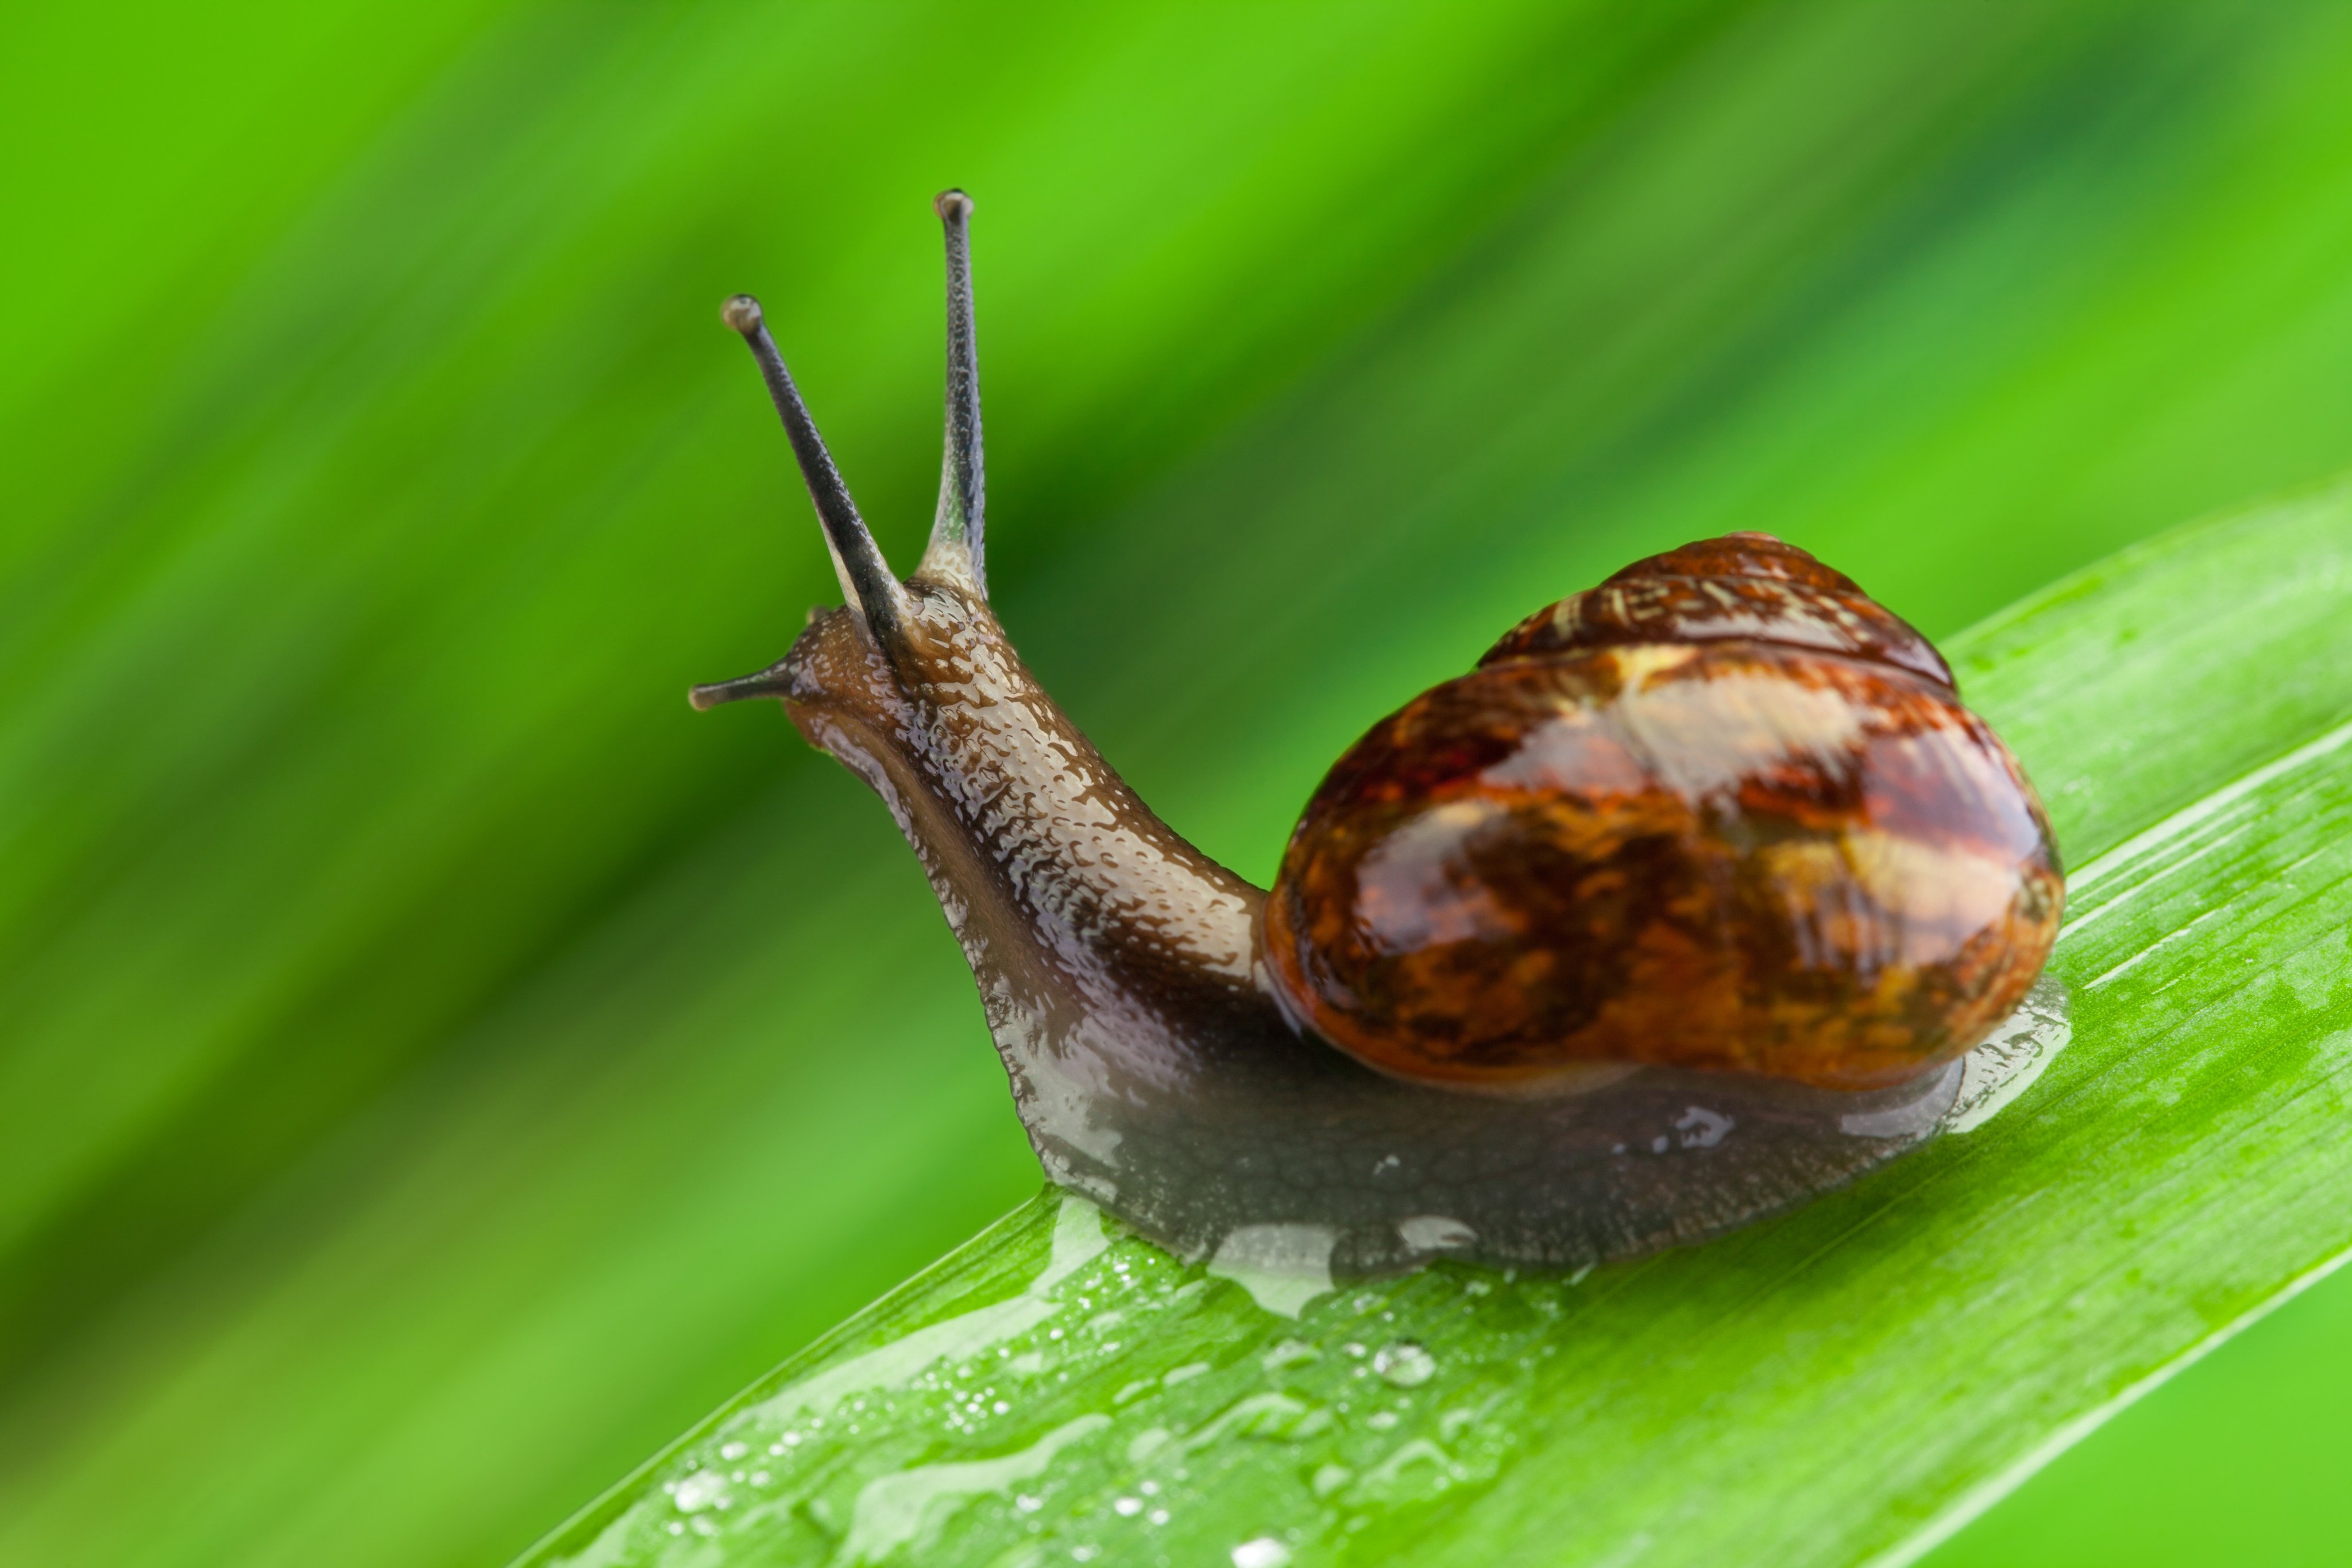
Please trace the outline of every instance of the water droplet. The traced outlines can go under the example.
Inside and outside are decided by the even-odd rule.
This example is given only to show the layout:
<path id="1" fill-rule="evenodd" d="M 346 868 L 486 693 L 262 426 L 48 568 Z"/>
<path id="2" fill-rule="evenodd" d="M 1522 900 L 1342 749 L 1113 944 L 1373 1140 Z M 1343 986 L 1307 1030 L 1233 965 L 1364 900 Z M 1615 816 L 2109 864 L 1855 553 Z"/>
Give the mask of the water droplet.
<path id="1" fill-rule="evenodd" d="M 1400 1342 L 1382 1348 L 1373 1358 L 1374 1370 L 1387 1382 L 1400 1387 L 1414 1387 L 1425 1383 L 1436 1373 L 1436 1362 L 1425 1349 L 1413 1342 Z"/>
<path id="2" fill-rule="evenodd" d="M 1287 1568 L 1292 1561 L 1291 1552 L 1282 1542 L 1270 1536 L 1262 1536 L 1242 1543 L 1232 1549 L 1230 1555 L 1234 1568 Z"/>
<path id="3" fill-rule="evenodd" d="M 1738 1124 L 1735 1118 L 1698 1106 L 1690 1106 L 1674 1124 L 1682 1148 L 1714 1147 Z"/>
<path id="4" fill-rule="evenodd" d="M 716 1471 L 698 1471 L 679 1481 L 674 1494 L 675 1505 L 680 1512 L 691 1514 L 723 1501 L 724 1479 Z"/>
<path id="5" fill-rule="evenodd" d="M 918 1537 L 934 1510 L 984 1493 L 1013 1493 L 1016 1482 L 1044 1474 L 1060 1450 L 1110 1425 L 1109 1416 L 1095 1413 L 1079 1416 L 1048 1433 L 1029 1447 L 986 1460 L 951 1461 L 896 1470 L 867 1480 L 856 1493 L 850 1527 L 839 1554 L 843 1562 L 881 1561 Z"/>
<path id="6" fill-rule="evenodd" d="M 731 1441 L 723 1445 L 719 1452 L 722 1459 L 732 1461 L 745 1457 L 750 1451 L 749 1446 L 740 1441 Z"/>
<path id="7" fill-rule="evenodd" d="M 1015 1497 L 1014 1506 L 1017 1510 L 1024 1513 L 1034 1513 L 1043 1507 L 1043 1500 L 1037 1496 L 1024 1494 Z"/>
<path id="8" fill-rule="evenodd" d="M 1113 1504 L 1115 1511 L 1122 1517 L 1131 1518 L 1142 1510 L 1143 1505 L 1139 1498 L 1129 1496 L 1118 1498 Z"/>
<path id="9" fill-rule="evenodd" d="M 1154 1509 L 1148 1517 L 1148 1521 L 1154 1526 L 1166 1524 L 1171 1516 L 1168 1509 Z"/>
<path id="10" fill-rule="evenodd" d="M 1318 1360 L 1320 1353 L 1315 1346 L 1296 1339 L 1285 1339 L 1269 1349 L 1261 1358 L 1261 1365 L 1269 1374 L 1292 1365 Z"/>

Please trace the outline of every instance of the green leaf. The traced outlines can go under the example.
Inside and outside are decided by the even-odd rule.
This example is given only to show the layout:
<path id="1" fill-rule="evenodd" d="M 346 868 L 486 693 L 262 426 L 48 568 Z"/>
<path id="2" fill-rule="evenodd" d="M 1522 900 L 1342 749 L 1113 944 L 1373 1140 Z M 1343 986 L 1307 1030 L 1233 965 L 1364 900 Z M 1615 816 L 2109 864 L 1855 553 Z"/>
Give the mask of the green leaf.
<path id="1" fill-rule="evenodd" d="M 2003 1113 L 1795 1214 L 1701 1247 L 1563 1279 L 1447 1266 L 1371 1285 L 1218 1279 L 1118 1232 L 1081 1198 L 1045 1194 L 761 1381 L 539 1548 L 533 1564 L 713 1563 L 1909 1563 L 2113 1413 L 2339 1263 L 2352 1246 L 2352 958 L 2344 915 L 2352 864 L 2352 487 L 2169 534 L 2089 569 L 1952 642 L 1964 687 L 2040 780 L 2076 868 L 2054 969 L 2074 990 L 2074 1044 Z"/>
<path id="2" fill-rule="evenodd" d="M 1816 550 L 1937 637 L 2173 521 L 2352 462 L 2352 10 L 2317 3 L 1659 0 L 1013 7 L 810 0 L 429 0 L 402 7 L 131 0 L 103 7 L 0 6 L 0 131 L 26 154 L 0 215 L 0 1559 L 176 1568 L 499 1561 L 748 1379 L 1015 1204 L 1036 1182 L 952 941 L 882 811 L 769 711 L 694 716 L 684 686 L 765 663 L 833 585 L 757 384 L 712 310 L 733 289 L 759 289 L 869 516 L 902 561 L 928 519 L 940 446 L 935 189 L 974 188 L 998 601 L 1027 658 L 1160 811 L 1225 860 L 1264 875 L 1313 779 L 1374 716 L 1461 666 L 1518 616 L 1651 550 L 1730 527 L 1769 527 Z M 2171 1505 L 2249 1528 L 2192 1432 L 2172 1445 Z M 2269 1521 L 2290 1541 L 2342 1529 L 2323 1484 Z M 2352 1386 L 2340 1349 L 2295 1368 L 2302 1389 Z M 2093 1487 L 2079 1519 L 2146 1500 Z"/>

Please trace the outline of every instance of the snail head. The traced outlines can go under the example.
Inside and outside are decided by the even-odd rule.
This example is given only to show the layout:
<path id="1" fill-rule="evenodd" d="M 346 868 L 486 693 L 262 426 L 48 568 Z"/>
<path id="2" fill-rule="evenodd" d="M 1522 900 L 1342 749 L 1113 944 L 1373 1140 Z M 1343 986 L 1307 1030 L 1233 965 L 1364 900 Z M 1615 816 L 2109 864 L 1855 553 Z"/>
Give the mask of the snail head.
<path id="1" fill-rule="evenodd" d="M 826 732 L 844 722 L 866 730 L 898 728 L 908 705 L 950 672 L 961 673 L 1004 639 L 987 605 L 984 559 L 984 472 L 969 249 L 970 197 L 953 189 L 936 197 L 946 246 L 948 332 L 945 451 L 937 514 L 924 557 L 911 578 L 895 576 L 850 494 L 770 333 L 758 299 L 740 293 L 724 302 L 720 317 L 751 347 L 810 492 L 845 602 L 840 609 L 813 608 L 807 626 L 784 658 L 754 674 L 692 688 L 688 700 L 698 710 L 751 698 L 779 698 L 813 743 L 839 752 Z"/>

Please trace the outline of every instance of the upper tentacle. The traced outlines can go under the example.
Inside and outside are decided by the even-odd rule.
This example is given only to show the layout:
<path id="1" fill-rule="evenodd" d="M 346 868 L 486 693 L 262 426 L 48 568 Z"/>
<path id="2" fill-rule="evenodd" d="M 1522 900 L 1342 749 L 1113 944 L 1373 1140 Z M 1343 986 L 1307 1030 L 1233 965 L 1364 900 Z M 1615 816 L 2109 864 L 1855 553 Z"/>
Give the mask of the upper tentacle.
<path id="1" fill-rule="evenodd" d="M 906 615 L 905 594 L 864 521 L 768 331 L 759 300 L 746 293 L 730 298 L 721 313 L 727 324 L 743 336 L 760 366 L 806 482 L 846 598 L 858 611 L 879 647 L 891 650 L 903 641 Z"/>
<path id="2" fill-rule="evenodd" d="M 984 470 L 982 416 L 978 384 L 968 226 L 973 203 L 961 190 L 950 189 L 938 195 L 934 204 L 943 224 L 946 254 L 947 358 L 944 456 L 938 510 L 921 570 L 923 575 L 961 577 L 984 598 Z"/>

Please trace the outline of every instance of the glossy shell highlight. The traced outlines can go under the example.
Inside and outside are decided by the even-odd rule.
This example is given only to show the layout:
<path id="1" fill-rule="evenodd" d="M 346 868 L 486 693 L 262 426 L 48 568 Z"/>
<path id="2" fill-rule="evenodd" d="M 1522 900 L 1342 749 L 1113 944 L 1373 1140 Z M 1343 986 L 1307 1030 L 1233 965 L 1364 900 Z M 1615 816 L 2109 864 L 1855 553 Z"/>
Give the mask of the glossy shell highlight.
<path id="1" fill-rule="evenodd" d="M 1957 1058 L 2018 1005 L 2049 955 L 2063 904 L 2063 879 L 2042 808 L 2007 748 L 1959 702 L 1942 661 L 1919 635 L 1811 556 L 1761 535 L 1736 535 L 1649 560 L 1520 624 L 1470 674 L 1430 690 L 1378 725 L 1332 768 L 1293 835 L 1265 910 L 1263 949 L 1271 980 L 1297 1019 L 1368 1066 L 1412 1080 L 1488 1092 L 1550 1092 L 1590 1079 L 1595 1065 L 1644 1064 L 1755 1073 L 1847 1090 L 1895 1085 Z"/>

